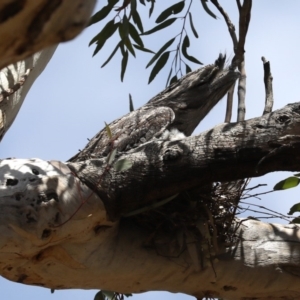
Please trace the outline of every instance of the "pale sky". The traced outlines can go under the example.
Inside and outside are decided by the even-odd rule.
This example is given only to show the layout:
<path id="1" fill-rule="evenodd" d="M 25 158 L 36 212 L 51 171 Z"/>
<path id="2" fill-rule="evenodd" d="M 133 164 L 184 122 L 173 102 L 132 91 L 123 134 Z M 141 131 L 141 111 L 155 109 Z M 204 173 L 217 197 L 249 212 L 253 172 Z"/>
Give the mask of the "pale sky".
<path id="1" fill-rule="evenodd" d="M 164 89 L 169 68 L 160 73 L 151 85 L 147 85 L 150 70 L 145 68 L 152 55 L 138 52 L 137 58 L 130 57 L 124 82 L 120 83 L 120 55 L 116 55 L 104 69 L 99 68 L 114 48 L 118 40 L 117 33 L 98 55 L 92 58 L 93 46 L 88 47 L 89 40 L 104 27 L 102 22 L 89 28 L 73 41 L 61 44 L 43 73 L 30 91 L 16 120 L 2 142 L 0 149 L 0 157 L 33 158 L 66 160 L 83 148 L 87 141 L 101 129 L 105 122 L 109 123 L 129 111 L 128 94 L 131 93 L 136 108 L 144 104 L 151 98 Z M 246 68 L 247 74 L 246 119 L 262 115 L 265 99 L 261 55 L 270 60 L 273 77 L 274 110 L 299 100 L 300 38 L 299 32 L 300 26 L 300 1 L 260 0 L 253 3 L 252 16 L 246 44 Z M 220 52 L 225 53 L 232 59 L 233 54 L 231 39 L 222 17 L 215 21 L 200 8 L 200 1 L 193 1 L 194 21 L 199 33 L 199 40 L 192 39 L 189 52 L 205 64 L 213 63 Z M 22 285 L 0 278 L 1 299 L 18 299 L 27 300 L 38 299 L 49 300 L 81 299 L 93 300 L 96 291 L 57 291 L 53 294 L 47 289 Z M 299 201 L 299 187 L 288 191 L 280 192 L 251 201 L 286 214 L 293 204 Z M 196 133 L 203 131 L 223 122 L 225 113 L 225 100 L 222 100 L 199 126 Z M 144 40 L 146 47 L 156 51 L 168 40 L 179 32 L 181 26 L 174 26 L 166 32 Z M 289 173 L 277 172 L 264 177 L 252 180 L 250 187 L 260 183 L 269 184 L 264 190 L 270 190 L 278 181 L 287 177 Z M 151 23 L 144 19 L 144 29 L 151 29 L 156 18 L 169 1 L 157 0 Z M 236 1 L 222 1 L 221 2 L 233 21 L 237 25 L 237 16 Z M 175 299 L 175 295 L 149 293 L 133 297 L 136 299 L 156 299 L 160 297 Z M 96 10 L 107 2 L 99 1 Z M 195 70 L 199 66 L 191 64 Z M 184 299 L 180 294 L 176 299 Z"/>

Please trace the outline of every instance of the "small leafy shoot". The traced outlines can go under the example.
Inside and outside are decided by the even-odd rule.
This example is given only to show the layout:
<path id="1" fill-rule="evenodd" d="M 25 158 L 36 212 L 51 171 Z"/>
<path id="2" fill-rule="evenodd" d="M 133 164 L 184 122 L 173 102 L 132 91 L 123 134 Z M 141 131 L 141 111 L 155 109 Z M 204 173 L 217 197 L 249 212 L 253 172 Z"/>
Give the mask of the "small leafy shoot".
<path id="1" fill-rule="evenodd" d="M 116 148 L 112 150 L 107 157 L 107 164 L 110 165 L 111 165 L 115 158 L 117 152 L 117 148 Z"/>
<path id="2" fill-rule="evenodd" d="M 112 135 L 111 130 L 109 126 L 105 121 L 104 124 L 105 122 L 105 127 L 107 134 L 110 140 L 111 138 L 112 140 Z"/>

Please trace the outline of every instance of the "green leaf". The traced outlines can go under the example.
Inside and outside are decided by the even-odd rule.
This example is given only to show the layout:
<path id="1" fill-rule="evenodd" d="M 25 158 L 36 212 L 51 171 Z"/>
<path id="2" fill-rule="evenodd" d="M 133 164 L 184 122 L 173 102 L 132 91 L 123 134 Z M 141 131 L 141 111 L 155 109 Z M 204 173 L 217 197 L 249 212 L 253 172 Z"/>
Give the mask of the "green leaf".
<path id="1" fill-rule="evenodd" d="M 189 39 L 187 35 L 186 35 L 183 41 L 182 46 L 182 53 L 184 57 L 190 61 L 198 64 L 202 64 L 202 63 L 192 56 L 188 55 L 187 50 L 187 49 L 190 45 Z"/>
<path id="2" fill-rule="evenodd" d="M 102 291 L 100 291 L 95 295 L 94 300 L 106 300 L 104 295 L 103 295 Z"/>
<path id="3" fill-rule="evenodd" d="M 149 10 L 149 18 L 150 18 L 154 10 L 155 0 L 151 0 L 151 6 Z M 150 2 L 148 0 L 146 1 Z"/>
<path id="4" fill-rule="evenodd" d="M 198 34 L 195 28 L 193 23 L 192 16 L 191 12 L 189 12 L 189 17 L 191 29 L 195 37 L 198 38 Z"/>
<path id="5" fill-rule="evenodd" d="M 137 49 L 138 50 L 150 53 L 154 54 L 156 52 L 153 52 L 153 51 L 143 47 L 138 46 L 140 45 L 133 44 L 133 47 Z"/>
<path id="6" fill-rule="evenodd" d="M 181 12 L 183 10 L 185 3 L 185 1 L 181 1 L 171 6 L 166 9 L 160 14 L 156 20 L 156 23 L 160 23 L 167 19 L 167 18 L 173 14 L 177 14 Z"/>
<path id="7" fill-rule="evenodd" d="M 135 27 L 132 23 L 130 23 L 128 24 L 129 28 L 129 33 L 132 38 L 135 42 L 137 44 L 141 47 L 145 47 L 144 46 L 142 39 L 141 40 L 140 36 Z"/>
<path id="8" fill-rule="evenodd" d="M 296 173 L 298 174 L 294 174 L 294 176 L 299 177 L 300 177 L 300 173 Z"/>
<path id="9" fill-rule="evenodd" d="M 162 23 L 156 26 L 150 30 L 143 33 L 142 35 L 148 35 L 160 30 L 169 26 L 173 23 L 174 23 L 174 21 L 178 18 L 173 18 L 169 19 Z"/>
<path id="10" fill-rule="evenodd" d="M 146 5 L 144 0 L 139 0 L 139 2 L 145 6 Z"/>
<path id="11" fill-rule="evenodd" d="M 201 0 L 202 5 L 205 11 L 212 17 L 216 19 L 217 19 L 216 15 L 209 9 L 206 2 L 208 1 L 206 0 Z"/>
<path id="12" fill-rule="evenodd" d="M 286 179 L 279 182 L 274 186 L 273 190 L 283 190 L 295 187 L 299 184 L 300 180 L 299 178 L 295 177 L 290 177 Z"/>
<path id="13" fill-rule="evenodd" d="M 137 26 L 141 33 L 143 33 L 144 29 L 143 31 L 143 27 L 142 22 L 140 16 L 137 11 L 136 11 L 132 13 L 133 20 L 134 22 Z"/>
<path id="14" fill-rule="evenodd" d="M 187 74 L 193 70 L 186 64 L 186 74 Z"/>
<path id="15" fill-rule="evenodd" d="M 152 70 L 150 74 L 148 83 L 149 85 L 152 81 L 160 71 L 165 65 L 166 64 L 169 57 L 170 51 L 163 53 L 161 57 L 160 57 L 155 65 Z"/>
<path id="16" fill-rule="evenodd" d="M 110 165 L 111 165 L 111 164 L 114 160 L 117 152 L 117 148 L 114 149 L 108 154 L 107 159 L 107 164 Z"/>
<path id="17" fill-rule="evenodd" d="M 130 93 L 129 94 L 129 106 L 130 112 L 133 112 L 134 111 L 134 107 L 132 97 Z"/>
<path id="18" fill-rule="evenodd" d="M 131 8 L 131 12 L 132 14 L 137 11 L 136 10 L 137 5 L 136 0 L 132 0 L 130 2 Z"/>
<path id="19" fill-rule="evenodd" d="M 125 50 L 124 55 L 122 59 L 121 66 L 121 82 L 123 82 L 123 80 L 125 73 L 127 65 L 128 59 L 128 51 L 126 51 Z"/>
<path id="20" fill-rule="evenodd" d="M 105 121 L 104 124 L 105 122 L 105 127 L 107 134 L 110 140 L 111 138 L 112 140 L 112 135 L 111 130 L 109 126 Z"/>
<path id="21" fill-rule="evenodd" d="M 97 45 L 93 53 L 93 56 L 99 52 L 102 48 L 106 42 L 114 33 L 119 26 L 119 23 L 114 24 L 113 21 L 109 21 L 99 34 L 92 39 L 89 45 L 90 45 L 95 42 L 97 42 Z"/>
<path id="22" fill-rule="evenodd" d="M 121 31 L 119 31 L 120 33 L 121 38 L 123 39 L 127 37 L 128 37 L 129 33 L 129 21 L 126 14 L 124 14 L 122 22 L 120 26 L 121 27 Z"/>
<path id="23" fill-rule="evenodd" d="M 94 14 L 91 18 L 88 25 L 89 26 L 102 20 L 110 13 L 113 8 L 113 6 L 120 0 L 112 0 L 114 1 L 109 1 L 108 5 L 104 6 L 101 10 Z"/>
<path id="24" fill-rule="evenodd" d="M 177 75 L 175 75 L 175 77 L 174 75 L 170 81 L 170 85 L 174 83 L 178 80 Z"/>
<path id="25" fill-rule="evenodd" d="M 175 37 L 173 38 L 166 43 L 166 44 L 162 46 L 160 50 L 155 54 L 149 62 L 146 67 L 147 68 L 155 62 L 164 51 L 174 42 L 175 38 Z"/>
<path id="26" fill-rule="evenodd" d="M 126 14 L 125 14 L 123 18 L 123 22 L 120 24 L 119 29 L 119 34 L 123 42 L 126 47 L 131 53 L 135 58 L 135 52 L 134 50 L 131 42 L 128 35 L 129 33 L 129 22 L 127 17 Z"/>
<path id="27" fill-rule="evenodd" d="M 108 58 L 101 66 L 102 69 L 108 62 L 109 62 L 116 52 L 120 46 L 120 45 L 122 42 L 121 40 L 116 46 L 113 51 Z"/>
<path id="28" fill-rule="evenodd" d="M 101 31 L 102 32 L 98 33 L 90 42 L 89 45 L 90 47 L 93 43 L 97 42 L 107 35 L 107 32 L 109 32 L 115 27 L 113 26 L 120 23 L 114 23 L 114 20 L 112 20 L 108 22 Z"/>
<path id="29" fill-rule="evenodd" d="M 300 212 L 300 203 L 298 203 L 296 204 L 291 207 L 289 213 L 288 211 L 288 215 L 291 215 L 296 212 Z"/>
<path id="30" fill-rule="evenodd" d="M 129 38 L 130 37 L 125 37 L 123 41 L 125 45 L 132 55 L 135 57 L 135 52 L 133 48 L 132 44 Z"/>
<path id="31" fill-rule="evenodd" d="M 122 160 L 118 160 L 114 165 L 114 169 L 117 171 L 124 171 L 130 169 L 132 166 L 132 162 L 130 160 L 126 159 L 120 159 Z"/>
<path id="32" fill-rule="evenodd" d="M 292 223 L 296 224 L 294 223 L 299 224 L 300 222 L 300 217 L 296 217 L 298 218 L 294 218 L 290 223 L 290 224 Z"/>

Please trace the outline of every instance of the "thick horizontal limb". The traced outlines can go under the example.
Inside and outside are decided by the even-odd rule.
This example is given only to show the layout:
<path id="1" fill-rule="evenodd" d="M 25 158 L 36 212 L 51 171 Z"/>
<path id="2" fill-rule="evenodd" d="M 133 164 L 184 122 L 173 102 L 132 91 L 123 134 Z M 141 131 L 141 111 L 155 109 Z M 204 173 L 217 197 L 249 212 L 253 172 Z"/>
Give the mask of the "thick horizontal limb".
<path id="1" fill-rule="evenodd" d="M 90 160 L 76 163 L 69 163 L 69 166 L 77 176 L 101 197 L 105 204 L 109 214 L 114 219 L 123 214 L 191 188 L 208 184 L 213 182 L 234 180 L 251 177 L 257 177 L 273 171 L 300 171 L 300 103 L 294 103 L 272 113 L 243 122 L 219 125 L 212 129 L 199 135 L 175 141 L 168 141 L 158 140 L 147 143 L 134 150 L 120 155 L 116 160 L 125 159 L 133 163 L 132 169 L 122 172 L 118 172 L 107 166 L 106 158 Z"/>

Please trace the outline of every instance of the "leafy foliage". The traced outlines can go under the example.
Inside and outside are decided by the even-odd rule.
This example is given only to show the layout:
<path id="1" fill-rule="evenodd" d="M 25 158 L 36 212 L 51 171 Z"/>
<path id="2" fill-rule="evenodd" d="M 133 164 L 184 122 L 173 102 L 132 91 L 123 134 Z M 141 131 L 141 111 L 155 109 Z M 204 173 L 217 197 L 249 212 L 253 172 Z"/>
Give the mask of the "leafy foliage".
<path id="1" fill-rule="evenodd" d="M 294 176 L 289 177 L 279 182 L 275 185 L 273 189 L 276 190 L 283 190 L 291 188 L 293 188 L 299 185 L 300 181 L 300 173 L 296 173 L 298 174 L 294 174 Z M 296 203 L 291 207 L 289 213 L 288 211 L 288 215 L 291 215 L 295 213 L 296 212 L 300 212 L 300 203 Z M 300 217 L 296 217 L 290 222 L 293 223 L 300 223 Z"/>
<path id="2" fill-rule="evenodd" d="M 193 21 L 191 6 L 194 1 L 199 5 L 201 3 L 203 8 L 212 18 L 217 18 L 207 6 L 207 0 L 196 1 L 190 0 L 177 0 L 159 14 L 155 21 L 156 25 L 152 28 L 145 31 L 140 13 L 141 6 L 149 7 L 149 19 L 154 11 L 155 4 L 155 0 L 123 0 L 121 6 L 116 6 L 121 0 L 108 0 L 108 3 L 99 11 L 92 16 L 89 25 L 95 24 L 108 18 L 114 13 L 113 17 L 107 22 L 99 33 L 91 40 L 90 45 L 95 44 L 96 46 L 93 55 L 96 55 L 103 47 L 108 40 L 118 31 L 120 39 L 109 56 L 101 66 L 102 68 L 108 64 L 118 51 L 122 55 L 121 66 L 121 81 L 123 81 L 126 72 L 129 56 L 136 57 L 136 51 L 139 51 L 154 54 L 146 66 L 147 68 L 154 64 L 150 73 L 148 83 L 151 83 L 159 72 L 164 68 L 172 53 L 173 57 L 171 68 L 167 80 L 167 85 L 176 81 L 184 74 L 192 71 L 188 63 L 202 64 L 198 59 L 188 54 L 187 50 L 190 45 L 190 40 L 186 26 L 188 25 L 190 30 L 195 38 L 199 37 Z M 170 27 L 172 24 L 182 22 L 181 31 L 162 46 L 159 49 L 156 53 L 145 47 L 143 39 L 148 36 Z M 176 48 L 169 49 L 172 45 Z M 176 40 L 177 44 L 173 45 Z"/>

